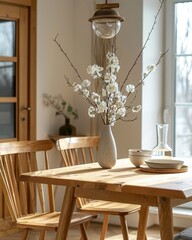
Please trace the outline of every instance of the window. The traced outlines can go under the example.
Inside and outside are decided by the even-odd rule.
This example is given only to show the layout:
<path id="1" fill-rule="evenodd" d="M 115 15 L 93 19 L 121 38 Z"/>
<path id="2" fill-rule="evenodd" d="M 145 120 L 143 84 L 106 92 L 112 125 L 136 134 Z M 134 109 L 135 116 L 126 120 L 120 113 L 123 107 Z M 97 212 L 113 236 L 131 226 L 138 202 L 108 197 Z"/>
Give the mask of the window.
<path id="1" fill-rule="evenodd" d="M 167 96 L 173 88 L 172 96 L 169 100 L 168 105 L 171 106 L 172 112 L 172 121 L 171 119 L 173 142 L 172 140 L 173 151 L 175 156 L 183 156 L 187 157 L 192 156 L 192 43 L 192 1 L 186 0 L 173 0 L 171 1 L 167 1 L 169 5 L 167 9 L 167 17 L 166 26 L 168 22 L 169 33 L 167 36 L 169 38 L 167 46 L 171 52 L 169 52 L 170 57 L 169 62 L 169 66 L 167 67 L 167 71 L 172 71 L 172 75 L 168 73 L 167 76 L 172 76 L 166 79 L 172 80 L 167 85 Z M 171 36 L 170 31 L 174 32 Z M 168 21 L 172 22 L 171 25 Z"/>
<path id="2" fill-rule="evenodd" d="M 175 154 L 182 156 L 192 156 L 192 43 L 192 6 L 192 1 L 188 2 L 183 2 L 175 3 L 175 82 L 175 99 L 174 103 L 175 107 Z"/>
<path id="3" fill-rule="evenodd" d="M 191 157 L 192 155 L 192 43 L 192 0 L 166 0 L 166 48 L 170 49 L 166 59 L 166 84 L 165 82 L 166 90 L 166 110 L 164 115 L 170 126 L 169 131 L 169 136 L 171 136 L 171 144 L 174 156 Z M 179 206 L 183 208 L 192 209 L 192 204 L 190 203 Z"/>

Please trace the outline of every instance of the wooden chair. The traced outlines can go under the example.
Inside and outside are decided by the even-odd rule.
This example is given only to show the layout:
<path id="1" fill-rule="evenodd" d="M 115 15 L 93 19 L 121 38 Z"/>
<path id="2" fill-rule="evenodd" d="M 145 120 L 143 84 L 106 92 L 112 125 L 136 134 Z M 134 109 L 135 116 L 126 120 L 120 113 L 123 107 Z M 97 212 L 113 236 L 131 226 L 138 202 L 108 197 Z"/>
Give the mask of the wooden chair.
<path id="1" fill-rule="evenodd" d="M 0 144 L 0 183 L 9 212 L 14 226 L 17 228 L 27 229 L 25 239 L 27 238 L 30 229 L 40 230 L 39 240 L 45 239 L 46 235 L 46 231 L 57 231 L 60 214 L 55 209 L 53 186 L 51 185 L 27 183 L 19 181 L 19 177 L 20 173 L 38 170 L 38 165 L 43 169 L 49 169 L 48 152 L 53 147 L 53 143 L 49 140 L 39 140 L 35 141 L 19 141 Z M 79 225 L 81 230 L 82 239 L 88 239 L 84 225 L 97 216 L 98 215 L 84 214 L 74 211 L 70 226 Z M 41 210 L 37 212 L 36 199 L 39 198 L 39 203 Z M 45 199 L 47 198 L 49 203 L 46 205 Z M 47 194 L 45 197 L 44 195 L 47 189 Z"/>
<path id="2" fill-rule="evenodd" d="M 121 227 L 124 240 L 128 240 L 128 234 L 126 220 L 126 215 L 134 213 L 140 210 L 140 206 L 131 204 L 118 203 L 114 202 L 107 201 L 93 200 L 78 198 L 78 207 L 80 211 L 95 214 L 104 214 L 104 219 L 100 239 L 103 240 L 105 236 L 107 230 L 109 218 L 110 215 L 118 215 L 120 218 Z M 90 137 L 75 137 L 59 139 L 56 143 L 57 148 L 60 152 L 65 166 L 69 166 L 94 162 L 95 154 L 97 154 L 93 151 L 96 151 L 98 146 L 99 141 L 99 137 L 95 136 Z"/>

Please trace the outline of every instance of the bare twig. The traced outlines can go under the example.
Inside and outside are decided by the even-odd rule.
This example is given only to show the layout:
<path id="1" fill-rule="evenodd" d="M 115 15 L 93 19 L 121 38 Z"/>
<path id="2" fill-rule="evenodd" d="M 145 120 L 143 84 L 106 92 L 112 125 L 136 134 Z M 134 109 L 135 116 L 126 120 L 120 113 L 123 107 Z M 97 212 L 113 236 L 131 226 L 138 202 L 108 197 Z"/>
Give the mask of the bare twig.
<path id="1" fill-rule="evenodd" d="M 137 62 L 142 55 L 143 52 L 147 44 L 150 39 L 150 37 L 152 33 L 157 22 L 158 15 L 159 15 L 161 10 L 163 6 L 163 4 L 165 0 L 161 0 L 160 2 L 160 6 L 154 18 L 154 21 L 152 25 L 151 29 L 148 34 L 147 38 L 144 44 L 136 58 L 133 64 L 128 72 L 124 81 L 121 86 L 120 90 L 122 90 L 130 75 L 130 74 L 137 63 Z"/>
<path id="2" fill-rule="evenodd" d="M 63 49 L 59 42 L 58 43 L 57 38 L 59 34 L 57 34 L 55 38 L 53 40 L 57 45 L 62 53 L 63 53 L 70 64 L 72 68 L 73 68 L 77 75 L 80 80 L 83 81 L 83 80 L 78 71 L 75 67 L 71 60 L 70 59 L 67 54 Z"/>

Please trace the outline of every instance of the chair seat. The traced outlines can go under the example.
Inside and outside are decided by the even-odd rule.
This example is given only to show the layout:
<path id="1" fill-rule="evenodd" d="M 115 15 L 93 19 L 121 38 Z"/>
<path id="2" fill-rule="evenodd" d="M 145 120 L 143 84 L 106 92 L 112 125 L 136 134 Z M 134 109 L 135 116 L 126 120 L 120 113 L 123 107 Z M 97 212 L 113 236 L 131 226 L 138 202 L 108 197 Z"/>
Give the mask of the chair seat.
<path id="1" fill-rule="evenodd" d="M 188 228 L 187 228 L 180 232 L 175 235 L 174 240 L 192 240 L 192 227 Z"/>
<path id="2" fill-rule="evenodd" d="M 90 201 L 90 202 L 83 205 L 79 211 L 85 211 L 93 213 L 95 210 L 95 213 L 99 213 L 98 212 L 105 214 L 115 215 L 126 214 L 126 215 L 129 214 L 136 212 L 140 210 L 140 206 L 138 205 L 129 204 L 125 203 L 112 202 L 108 201 L 94 200 L 95 201 Z"/>
<path id="3" fill-rule="evenodd" d="M 83 194 L 87 191 L 84 189 L 78 188 L 78 190 L 74 192 L 77 199 L 77 205 L 78 211 L 91 214 L 102 214 L 104 215 L 101 233 L 100 238 L 101 240 L 105 239 L 105 236 L 107 231 L 110 215 L 115 215 L 119 217 L 120 222 L 122 231 L 123 239 L 129 240 L 128 233 L 128 229 L 127 225 L 126 216 L 127 215 L 140 211 L 140 206 L 131 204 L 115 202 L 97 200 L 89 199 L 90 195 L 88 194 Z M 88 136 L 86 137 L 75 137 L 59 139 L 56 144 L 57 148 L 61 154 L 64 164 L 64 166 L 73 166 L 81 164 L 93 163 L 96 162 L 96 157 L 98 156 L 99 136 Z M 94 174 L 92 177 L 94 178 Z"/>
<path id="4" fill-rule="evenodd" d="M 42 228 L 45 230 L 57 231 L 58 224 L 60 216 L 60 212 L 50 212 L 48 213 L 37 213 L 28 215 L 17 219 L 17 227 L 20 228 L 26 228 L 26 226 L 29 228 L 38 230 L 42 230 Z M 87 221 L 91 221 L 93 219 L 97 217 L 97 215 L 94 215 L 86 214 L 78 212 L 74 212 L 72 217 L 70 226 L 71 226 L 83 223 Z"/>

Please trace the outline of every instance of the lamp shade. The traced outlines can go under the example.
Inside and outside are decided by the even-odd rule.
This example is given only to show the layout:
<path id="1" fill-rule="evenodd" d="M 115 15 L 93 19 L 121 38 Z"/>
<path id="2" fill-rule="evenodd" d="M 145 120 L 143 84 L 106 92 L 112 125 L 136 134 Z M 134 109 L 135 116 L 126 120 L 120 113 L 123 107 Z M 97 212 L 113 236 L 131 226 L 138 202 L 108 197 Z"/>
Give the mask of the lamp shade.
<path id="1" fill-rule="evenodd" d="M 121 22 L 124 21 L 124 18 L 120 16 L 118 12 L 115 10 L 110 8 L 108 9 L 103 8 L 96 11 L 93 17 L 88 20 L 91 22 L 92 22 L 92 27 L 97 36 L 105 39 L 109 39 L 115 36 L 119 31 L 121 27 Z"/>

